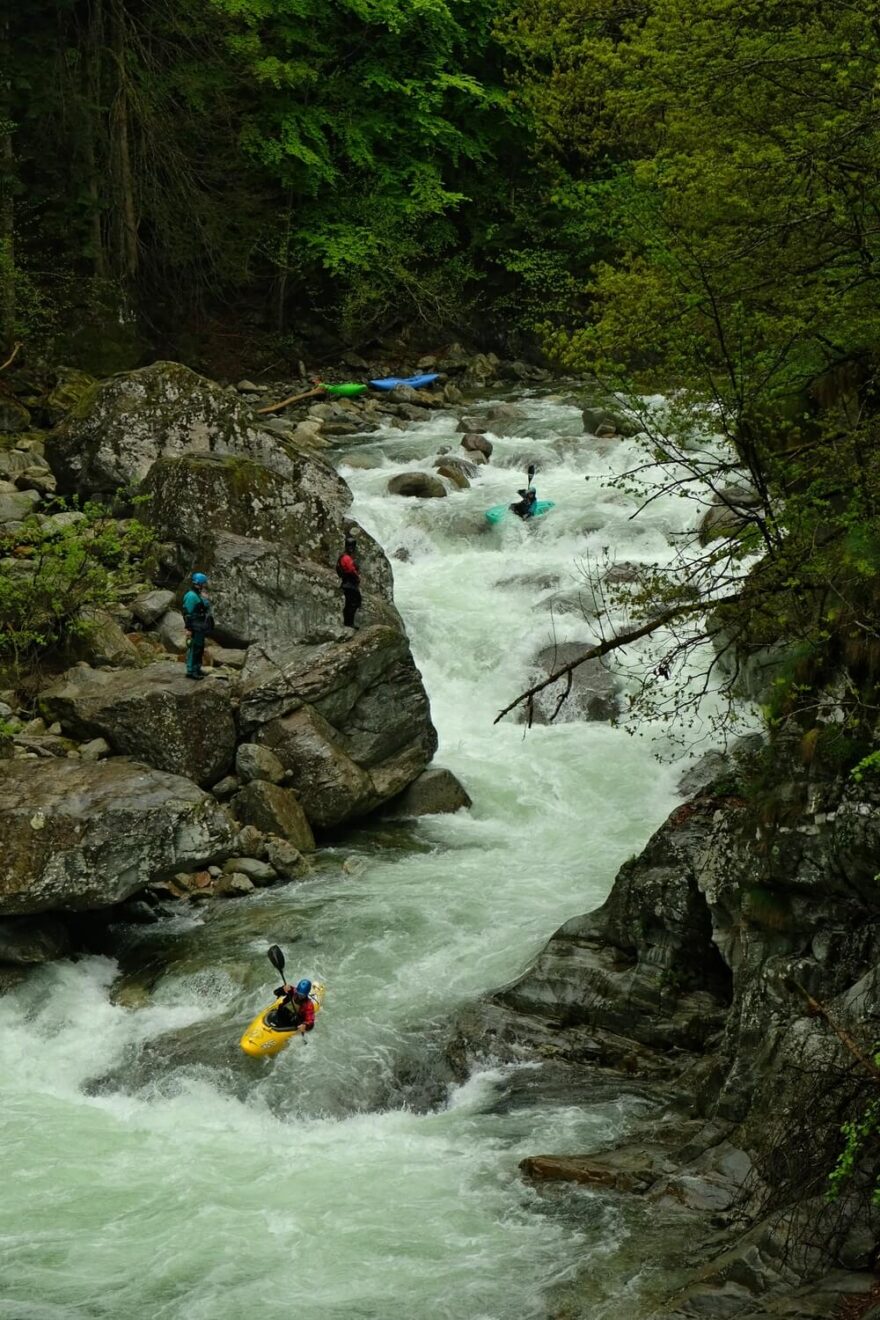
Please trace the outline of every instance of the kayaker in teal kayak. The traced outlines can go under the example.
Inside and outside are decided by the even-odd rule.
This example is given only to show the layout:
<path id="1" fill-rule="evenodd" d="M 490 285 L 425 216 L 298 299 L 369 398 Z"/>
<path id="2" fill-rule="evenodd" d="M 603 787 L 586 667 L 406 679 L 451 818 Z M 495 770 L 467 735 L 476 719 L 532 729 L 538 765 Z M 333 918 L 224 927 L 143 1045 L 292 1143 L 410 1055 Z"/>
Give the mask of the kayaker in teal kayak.
<path id="1" fill-rule="evenodd" d="M 537 501 L 537 494 L 533 482 L 535 467 L 531 464 L 528 469 L 528 484 L 526 488 L 517 490 L 521 500 L 510 504 L 510 509 L 522 519 L 531 518 L 534 514 Z"/>

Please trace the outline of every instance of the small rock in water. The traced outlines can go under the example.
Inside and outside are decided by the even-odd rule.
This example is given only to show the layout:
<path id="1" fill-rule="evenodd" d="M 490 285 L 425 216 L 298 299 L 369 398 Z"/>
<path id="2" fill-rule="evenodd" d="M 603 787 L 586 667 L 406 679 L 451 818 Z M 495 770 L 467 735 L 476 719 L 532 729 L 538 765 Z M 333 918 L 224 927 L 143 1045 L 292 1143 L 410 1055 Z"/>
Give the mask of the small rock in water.
<path id="1" fill-rule="evenodd" d="M 268 836 L 266 846 L 268 860 L 281 877 L 290 879 L 300 876 L 308 872 L 310 868 L 306 860 L 295 846 L 287 840 L 276 836 Z"/>
<path id="2" fill-rule="evenodd" d="M 235 897 L 244 896 L 252 892 L 255 887 L 251 880 L 241 872 L 225 873 L 217 883 L 216 892 L 218 896 L 227 897 Z"/>
<path id="3" fill-rule="evenodd" d="M 236 873 L 246 875 L 255 887 L 264 887 L 274 884 L 278 877 L 275 868 L 267 862 L 251 857 L 232 857 L 224 863 L 223 874 L 228 875 Z"/>

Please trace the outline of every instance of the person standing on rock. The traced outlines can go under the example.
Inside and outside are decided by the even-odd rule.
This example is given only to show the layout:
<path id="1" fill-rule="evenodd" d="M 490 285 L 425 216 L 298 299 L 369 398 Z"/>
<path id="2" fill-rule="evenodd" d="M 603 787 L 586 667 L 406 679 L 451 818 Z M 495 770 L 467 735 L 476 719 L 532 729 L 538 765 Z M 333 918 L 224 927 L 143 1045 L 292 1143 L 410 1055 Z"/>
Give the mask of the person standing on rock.
<path id="1" fill-rule="evenodd" d="M 186 677 L 196 680 L 206 677 L 201 667 L 206 638 L 213 632 L 214 620 L 211 611 L 211 603 L 206 594 L 208 582 L 207 576 L 200 571 L 192 574 L 192 585 L 183 598 L 182 610 L 187 639 L 186 670 Z"/>
<path id="2" fill-rule="evenodd" d="M 344 597 L 343 624 L 347 627 L 356 628 L 355 616 L 362 603 L 359 569 L 354 557 L 356 550 L 356 541 L 350 536 L 346 536 L 344 552 L 339 557 L 336 564 L 336 571 L 341 581 L 341 587 Z"/>

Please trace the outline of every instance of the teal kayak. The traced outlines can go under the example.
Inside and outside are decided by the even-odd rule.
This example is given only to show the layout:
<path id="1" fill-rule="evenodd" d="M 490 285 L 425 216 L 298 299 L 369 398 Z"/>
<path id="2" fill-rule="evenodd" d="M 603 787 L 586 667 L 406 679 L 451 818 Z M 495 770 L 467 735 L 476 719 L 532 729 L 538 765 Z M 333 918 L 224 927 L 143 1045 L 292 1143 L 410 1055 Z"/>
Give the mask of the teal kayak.
<path id="1" fill-rule="evenodd" d="M 503 520 L 505 516 L 511 512 L 510 504 L 499 504 L 485 511 L 485 517 L 491 524 L 496 524 Z M 542 516 L 555 507 L 555 503 L 551 501 L 536 501 L 531 518 L 520 520 L 527 522 Z"/>

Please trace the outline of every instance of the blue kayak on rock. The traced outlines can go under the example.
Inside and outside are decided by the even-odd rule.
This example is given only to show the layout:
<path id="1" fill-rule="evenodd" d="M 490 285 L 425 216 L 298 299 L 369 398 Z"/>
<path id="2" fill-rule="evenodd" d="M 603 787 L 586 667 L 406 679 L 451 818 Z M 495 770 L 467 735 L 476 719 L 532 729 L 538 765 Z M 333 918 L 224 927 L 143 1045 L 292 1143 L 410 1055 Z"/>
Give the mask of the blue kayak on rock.
<path id="1" fill-rule="evenodd" d="M 491 524 L 496 524 L 503 520 L 508 513 L 517 518 L 512 512 L 510 504 L 499 504 L 485 511 L 485 517 Z M 534 506 L 534 510 L 528 518 L 518 520 L 527 523 L 542 516 L 555 507 L 555 501 L 537 501 Z"/>
<path id="2" fill-rule="evenodd" d="M 431 384 L 438 379 L 439 373 L 415 375 L 407 378 L 392 377 L 368 381 L 371 387 L 378 390 L 389 391 L 399 386 L 408 386 L 415 389 L 422 388 Z"/>

